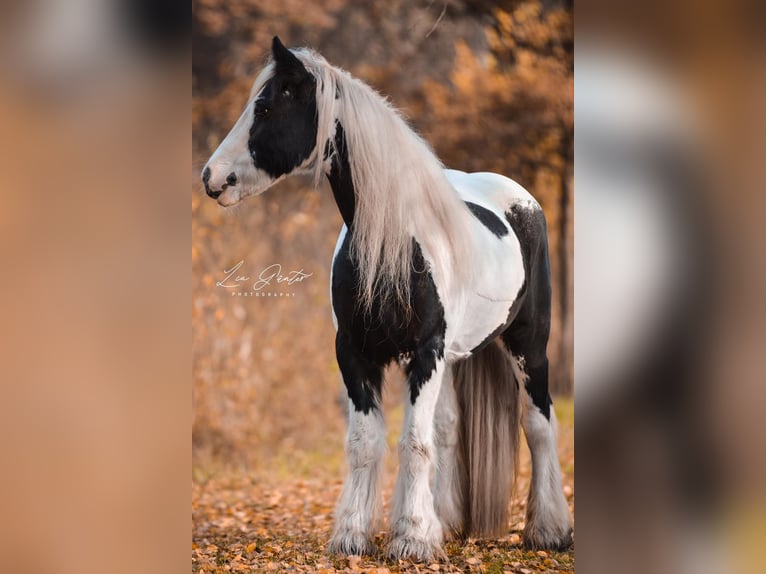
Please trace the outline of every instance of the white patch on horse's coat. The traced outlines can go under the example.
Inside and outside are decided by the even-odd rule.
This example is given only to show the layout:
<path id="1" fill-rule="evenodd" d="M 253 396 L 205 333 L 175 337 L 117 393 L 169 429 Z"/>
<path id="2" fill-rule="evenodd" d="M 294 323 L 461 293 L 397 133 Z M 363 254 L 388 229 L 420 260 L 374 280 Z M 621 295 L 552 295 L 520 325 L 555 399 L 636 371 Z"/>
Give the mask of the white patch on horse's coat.
<path id="1" fill-rule="evenodd" d="M 467 173 L 459 170 L 447 169 L 445 172 L 450 182 L 464 200 L 480 205 L 498 214 L 503 222 L 507 222 L 503 214 L 513 206 L 518 205 L 528 209 L 542 209 L 535 198 L 522 186 L 511 179 L 496 173 L 486 172 Z"/>
<path id="2" fill-rule="evenodd" d="M 334 264 L 336 259 L 345 239 L 348 230 L 346 225 L 344 224 L 341 229 L 334 249 L 330 271 L 330 280 L 329 284 L 330 292 L 330 301 L 332 301 L 333 271 L 334 269 Z M 333 324 L 336 330 L 338 329 L 338 323 L 334 308 L 334 305 L 330 304 L 331 309 Z"/>
<path id="3" fill-rule="evenodd" d="M 389 555 L 395 558 L 409 557 L 422 560 L 428 560 L 442 553 L 442 525 L 436 514 L 430 483 L 430 474 L 436 460 L 434 434 L 434 417 L 445 370 L 445 362 L 440 358 L 430 379 L 423 384 L 414 405 L 407 401 L 404 426 L 398 447 L 400 468 L 397 478 L 392 505 L 391 524 L 391 539 L 388 550 Z"/>
<path id="4" fill-rule="evenodd" d="M 528 498 L 524 536 L 525 543 L 533 547 L 552 548 L 568 544 L 571 531 L 571 523 L 569 509 L 562 490 L 562 481 L 556 441 L 557 426 L 555 412 L 551 404 L 549 421 L 533 403 L 528 393 L 522 416 L 522 424 L 532 459 L 532 475 Z"/>
<path id="5" fill-rule="evenodd" d="M 435 411 L 434 424 L 436 452 L 436 465 L 433 482 L 433 491 L 435 510 L 445 532 L 460 533 L 463 527 L 463 493 L 459 475 L 458 456 L 457 452 L 459 437 L 459 408 L 452 375 L 452 368 L 448 365 L 445 372 Z"/>
<path id="6" fill-rule="evenodd" d="M 347 474 L 336 511 L 334 532 L 330 544 L 331 551 L 348 554 L 357 553 L 370 553 L 373 549 L 373 537 L 379 513 L 381 498 L 379 486 L 380 463 L 386 448 L 386 430 L 382 412 L 378 409 L 373 409 L 367 414 L 357 410 L 349 399 L 348 411 L 349 420 L 346 444 Z"/>

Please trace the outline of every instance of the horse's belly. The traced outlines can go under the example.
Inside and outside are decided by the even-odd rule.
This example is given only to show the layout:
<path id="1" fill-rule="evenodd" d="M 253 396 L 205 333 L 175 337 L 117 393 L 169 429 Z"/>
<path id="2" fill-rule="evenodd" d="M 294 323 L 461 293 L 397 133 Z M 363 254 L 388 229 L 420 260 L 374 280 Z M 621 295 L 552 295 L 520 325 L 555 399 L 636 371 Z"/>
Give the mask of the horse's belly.
<path id="1" fill-rule="evenodd" d="M 455 329 L 454 334 L 450 332 L 448 320 L 448 338 L 450 342 L 447 351 L 448 358 L 457 359 L 467 356 L 500 334 L 504 329 L 509 320 L 509 312 L 512 304 L 502 303 L 490 303 L 477 299 L 470 303 L 471 310 L 460 323 L 459 329 Z"/>

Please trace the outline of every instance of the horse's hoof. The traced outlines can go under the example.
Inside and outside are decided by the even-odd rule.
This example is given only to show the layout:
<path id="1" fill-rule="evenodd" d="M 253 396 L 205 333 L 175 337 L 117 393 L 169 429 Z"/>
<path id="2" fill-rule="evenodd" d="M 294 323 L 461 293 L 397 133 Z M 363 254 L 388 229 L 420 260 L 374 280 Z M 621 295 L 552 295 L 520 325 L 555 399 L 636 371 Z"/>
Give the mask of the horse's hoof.
<path id="1" fill-rule="evenodd" d="M 328 552 L 332 554 L 345 555 L 371 555 L 375 553 L 377 549 L 371 539 L 361 532 L 348 530 L 348 531 L 336 532 L 333 536 L 328 545 Z"/>
<path id="2" fill-rule="evenodd" d="M 464 530 L 462 514 L 455 511 L 449 511 L 445 508 L 440 508 L 437 504 L 436 511 L 437 515 L 441 524 L 441 528 L 445 539 L 450 540 L 455 539 L 459 540 L 463 537 L 462 534 Z"/>
<path id="3" fill-rule="evenodd" d="M 406 559 L 410 559 L 419 562 L 423 562 L 430 561 L 437 558 L 443 558 L 446 556 L 438 541 L 421 539 L 410 536 L 401 535 L 396 537 L 389 543 L 387 551 L 387 556 L 393 560 Z"/>
<path id="4" fill-rule="evenodd" d="M 547 550 L 564 551 L 570 548 L 573 542 L 572 535 L 572 528 L 568 527 L 565 529 L 549 529 L 535 528 L 534 526 L 525 528 L 523 535 L 523 545 L 525 549 L 532 550 Z"/>

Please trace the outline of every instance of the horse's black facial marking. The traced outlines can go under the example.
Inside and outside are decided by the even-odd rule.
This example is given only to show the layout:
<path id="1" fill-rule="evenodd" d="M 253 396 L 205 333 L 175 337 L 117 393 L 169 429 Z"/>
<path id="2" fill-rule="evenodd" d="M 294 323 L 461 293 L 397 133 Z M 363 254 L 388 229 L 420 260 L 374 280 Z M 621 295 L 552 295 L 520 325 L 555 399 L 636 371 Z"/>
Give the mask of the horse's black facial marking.
<path id="1" fill-rule="evenodd" d="M 498 216 L 491 211 L 479 205 L 466 201 L 465 204 L 476 218 L 496 236 L 500 238 L 508 234 L 508 229 Z"/>
<path id="2" fill-rule="evenodd" d="M 299 166 L 311 155 L 316 143 L 317 128 L 316 81 L 299 60 L 275 38 L 273 53 L 275 64 L 275 74 L 266 84 L 253 105 L 253 122 L 250 127 L 248 147 L 256 168 L 264 171 L 275 179 L 292 171 Z"/>

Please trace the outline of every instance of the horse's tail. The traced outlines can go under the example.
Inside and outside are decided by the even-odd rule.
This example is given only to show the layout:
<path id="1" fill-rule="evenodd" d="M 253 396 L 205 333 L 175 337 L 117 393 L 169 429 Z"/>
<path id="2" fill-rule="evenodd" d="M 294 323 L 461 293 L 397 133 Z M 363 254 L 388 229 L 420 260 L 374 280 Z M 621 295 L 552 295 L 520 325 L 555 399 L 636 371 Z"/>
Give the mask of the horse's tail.
<path id="1" fill-rule="evenodd" d="M 491 537 L 505 534 L 507 530 L 509 501 L 515 478 L 518 451 L 520 414 L 519 401 L 519 387 L 524 381 L 518 380 L 516 367 L 510 354 L 494 342 L 468 358 L 455 364 L 453 374 L 460 414 L 458 457 L 463 489 L 463 523 L 465 535 Z"/>

